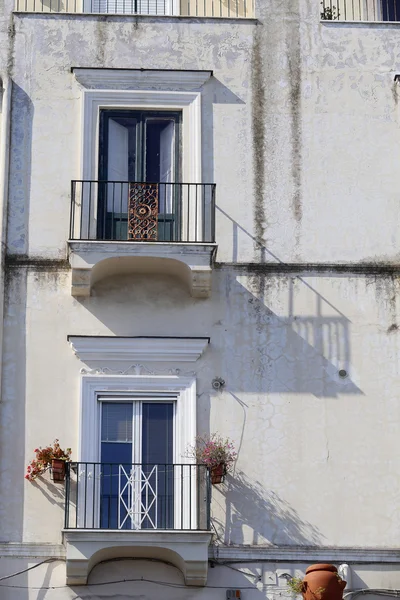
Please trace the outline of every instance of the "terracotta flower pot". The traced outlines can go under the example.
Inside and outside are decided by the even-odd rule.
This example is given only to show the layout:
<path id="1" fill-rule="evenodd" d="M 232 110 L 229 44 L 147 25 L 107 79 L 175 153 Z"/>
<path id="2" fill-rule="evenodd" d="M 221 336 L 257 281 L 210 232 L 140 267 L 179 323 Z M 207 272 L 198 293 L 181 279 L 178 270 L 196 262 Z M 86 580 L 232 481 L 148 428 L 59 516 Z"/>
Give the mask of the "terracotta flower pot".
<path id="1" fill-rule="evenodd" d="M 226 468 L 224 463 L 223 463 L 211 468 L 211 483 L 214 484 L 218 484 L 222 482 L 223 478 L 226 473 Z"/>
<path id="2" fill-rule="evenodd" d="M 65 464 L 65 460 L 53 459 L 52 462 L 51 466 L 52 474 L 52 478 L 54 482 L 63 482 L 65 479 L 65 475 L 66 469 Z"/>
<path id="3" fill-rule="evenodd" d="M 315 564 L 308 567 L 306 571 L 306 575 L 303 581 L 304 588 L 303 595 L 304 600 L 342 600 L 343 595 L 343 591 L 347 583 L 341 579 L 338 574 L 337 569 L 334 565 L 328 564 Z"/>

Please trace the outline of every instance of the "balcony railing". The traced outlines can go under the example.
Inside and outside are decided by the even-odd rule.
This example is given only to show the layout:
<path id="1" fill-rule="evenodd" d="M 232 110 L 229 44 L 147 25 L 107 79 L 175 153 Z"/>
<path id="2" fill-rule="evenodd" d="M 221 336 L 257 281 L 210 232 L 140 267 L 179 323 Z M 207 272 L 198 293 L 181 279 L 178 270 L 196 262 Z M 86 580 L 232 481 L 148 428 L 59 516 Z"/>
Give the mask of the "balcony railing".
<path id="1" fill-rule="evenodd" d="M 393 22 L 400 21 L 400 0 L 323 0 L 320 4 L 321 19 L 327 21 L 358 21 L 381 22 L 379 21 Z"/>
<path id="2" fill-rule="evenodd" d="M 71 198 L 71 211 L 70 240 L 98 240 L 154 242 L 213 243 L 215 239 L 215 184 L 160 183 L 109 181 L 92 181 L 72 181 Z"/>
<path id="3" fill-rule="evenodd" d="M 234 18 L 254 18 L 254 0 L 16 0 L 15 7 L 16 11 L 26 12 L 96 14 L 117 14 L 134 15 L 199 17 Z"/>
<path id="4" fill-rule="evenodd" d="M 191 531 L 195 530 L 208 531 L 210 527 L 210 498 L 211 494 L 209 470 L 205 465 L 183 464 L 123 464 L 81 462 L 67 464 L 66 475 L 65 529 L 136 530 L 172 530 Z"/>

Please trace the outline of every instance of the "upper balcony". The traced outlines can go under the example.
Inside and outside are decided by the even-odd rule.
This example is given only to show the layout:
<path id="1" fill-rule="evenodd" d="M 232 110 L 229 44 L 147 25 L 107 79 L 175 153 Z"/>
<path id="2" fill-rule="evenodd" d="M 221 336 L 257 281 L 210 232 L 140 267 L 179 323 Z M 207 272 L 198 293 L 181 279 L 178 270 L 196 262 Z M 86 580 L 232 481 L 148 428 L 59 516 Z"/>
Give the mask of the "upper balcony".
<path id="1" fill-rule="evenodd" d="M 72 296 L 89 296 L 93 283 L 108 276 L 127 271 L 166 272 L 186 279 L 193 297 L 208 297 L 211 287 L 211 268 L 216 248 L 215 241 L 215 184 L 183 183 L 79 180 L 72 181 L 69 250 L 69 258 L 72 269 Z"/>
<path id="2" fill-rule="evenodd" d="M 400 21 L 400 0 L 322 0 L 321 5 L 321 12 L 320 16 L 322 21 L 342 21 L 365 22 L 396 22 Z"/>
<path id="3" fill-rule="evenodd" d="M 208 566 L 208 547 L 211 539 L 210 524 L 210 511 L 211 489 L 209 469 L 204 465 L 186 464 L 130 464 L 81 462 L 67 463 L 66 482 L 64 540 L 66 544 L 67 558 L 67 585 L 84 585 L 91 570 L 96 564 L 107 559 L 129 557 L 147 557 L 172 563 L 182 571 L 187 585 L 205 586 Z"/>
<path id="4" fill-rule="evenodd" d="M 108 15 L 113 14 L 138 16 L 142 15 L 155 16 L 202 17 L 225 18 L 254 18 L 254 0 L 15 0 L 15 11 L 20 12 L 53 13 L 84 14 L 97 14 Z"/>

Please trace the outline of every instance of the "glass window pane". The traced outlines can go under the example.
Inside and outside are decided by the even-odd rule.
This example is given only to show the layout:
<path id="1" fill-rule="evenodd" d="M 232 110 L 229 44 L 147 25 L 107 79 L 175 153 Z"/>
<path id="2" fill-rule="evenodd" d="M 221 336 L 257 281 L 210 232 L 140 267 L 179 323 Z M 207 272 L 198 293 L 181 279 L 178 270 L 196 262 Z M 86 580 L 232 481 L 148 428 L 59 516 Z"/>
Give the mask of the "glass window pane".
<path id="1" fill-rule="evenodd" d="M 173 462 L 173 403 L 155 403 L 143 403 L 142 408 L 142 460 L 143 464 L 161 464 Z"/>
<path id="2" fill-rule="evenodd" d="M 133 407 L 132 403 L 106 402 L 102 402 L 102 416 L 101 439 L 102 442 L 132 442 L 132 429 Z"/>
<path id="3" fill-rule="evenodd" d="M 174 178 L 175 146 L 175 119 L 163 118 L 146 118 L 146 154 L 145 158 L 146 164 L 146 181 L 151 182 L 172 182 Z"/>

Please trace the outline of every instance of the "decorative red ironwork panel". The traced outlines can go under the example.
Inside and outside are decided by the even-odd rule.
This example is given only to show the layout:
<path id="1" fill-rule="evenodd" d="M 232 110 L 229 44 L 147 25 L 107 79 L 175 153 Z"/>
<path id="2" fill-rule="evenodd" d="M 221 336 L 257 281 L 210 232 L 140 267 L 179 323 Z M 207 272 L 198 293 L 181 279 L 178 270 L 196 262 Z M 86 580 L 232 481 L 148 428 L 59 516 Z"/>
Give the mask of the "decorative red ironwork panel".
<path id="1" fill-rule="evenodd" d="M 128 226 L 128 238 L 137 241 L 157 241 L 158 233 L 157 229 L 158 221 L 158 184 L 136 183 L 129 183 L 129 203 Z"/>

